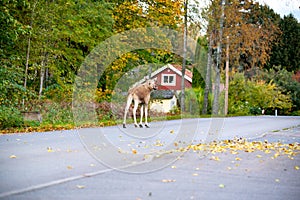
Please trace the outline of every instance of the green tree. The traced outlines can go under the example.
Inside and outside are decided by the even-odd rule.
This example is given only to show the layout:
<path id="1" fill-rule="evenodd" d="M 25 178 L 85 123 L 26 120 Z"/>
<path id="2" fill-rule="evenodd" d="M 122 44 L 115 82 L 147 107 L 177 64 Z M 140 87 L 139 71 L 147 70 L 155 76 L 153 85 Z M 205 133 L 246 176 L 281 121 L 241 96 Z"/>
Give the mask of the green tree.
<path id="1" fill-rule="evenodd" d="M 195 55 L 195 59 L 194 63 L 193 72 L 192 84 L 193 88 L 204 88 L 205 86 L 205 82 L 204 80 L 206 72 L 207 60 L 207 42 L 205 38 L 206 37 L 199 37 L 197 41 L 198 44 L 196 50 Z"/>
<path id="2" fill-rule="evenodd" d="M 274 66 L 274 67 L 264 72 L 262 78 L 267 82 L 273 81 L 278 87 L 282 90 L 283 94 L 290 95 L 293 104 L 292 111 L 299 111 L 300 109 L 300 83 L 293 79 L 293 72 L 290 72 L 286 69 L 280 66 Z"/>
<path id="3" fill-rule="evenodd" d="M 18 106 L 20 103 L 25 91 L 23 85 L 23 77 L 24 69 L 20 66 L 22 63 L 22 52 L 18 51 L 17 45 L 20 39 L 29 32 L 29 27 L 21 21 L 19 19 L 16 15 L 20 8 L 24 7 L 24 11 L 28 6 L 27 2 L 15 1 L 0 1 L 0 23 L 1 27 L 0 32 L 0 93 L 0 104 L 2 105 L 14 107 Z"/>
<path id="4" fill-rule="evenodd" d="M 272 68 L 274 66 L 281 66 L 285 68 L 289 71 L 294 71 L 299 70 L 300 66 L 299 58 L 300 56 L 300 23 L 294 17 L 291 13 L 290 15 L 286 16 L 285 15 L 283 19 L 281 19 L 279 23 L 279 27 L 282 33 L 280 37 L 278 38 L 277 42 L 273 44 L 271 57 L 270 60 L 267 65 L 268 68 Z"/>
<path id="5" fill-rule="evenodd" d="M 113 29 L 115 33 L 121 33 L 125 31 L 154 26 L 163 27 L 168 27 L 177 30 L 182 26 L 182 10 L 183 2 L 180 0 L 140 0 L 142 1 L 133 0 L 119 1 L 113 1 L 113 16 L 114 22 Z M 104 93 L 110 94 L 121 77 L 127 72 L 131 70 L 131 69 L 140 65 L 145 65 L 149 63 L 167 63 L 181 60 L 175 55 L 161 49 L 143 49 L 141 50 L 136 50 L 121 56 L 110 65 L 106 70 L 100 80 L 98 87 L 100 91 L 98 91 L 100 95 Z M 164 42 L 163 38 L 166 37 L 163 32 L 161 35 L 161 41 Z M 159 42 L 157 36 L 153 42 Z M 146 42 L 145 40 L 140 42 Z M 113 54 L 114 49 L 112 49 Z"/>

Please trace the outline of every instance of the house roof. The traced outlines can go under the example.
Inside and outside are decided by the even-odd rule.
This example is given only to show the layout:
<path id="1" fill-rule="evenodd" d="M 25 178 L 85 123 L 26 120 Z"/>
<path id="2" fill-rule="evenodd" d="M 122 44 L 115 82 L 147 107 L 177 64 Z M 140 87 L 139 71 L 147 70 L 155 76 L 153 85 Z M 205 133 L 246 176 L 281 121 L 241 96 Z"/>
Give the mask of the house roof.
<path id="1" fill-rule="evenodd" d="M 152 78 L 166 69 L 169 69 L 173 71 L 180 76 L 182 76 L 182 67 L 181 65 L 173 64 L 168 64 L 164 66 L 153 72 L 150 77 Z M 185 74 L 184 78 L 191 83 L 192 83 L 192 79 L 193 75 L 191 71 L 188 69 L 185 70 Z M 140 84 L 146 81 L 146 77 L 143 78 L 143 79 L 138 82 Z"/>
<path id="2" fill-rule="evenodd" d="M 181 72 L 182 66 L 178 65 L 168 64 L 164 66 L 155 71 L 151 74 L 151 77 L 153 77 L 160 73 L 161 72 L 168 68 L 175 72 L 176 73 L 180 76 L 182 76 L 182 70 Z M 190 82 L 192 82 L 192 72 L 190 70 L 186 69 L 185 72 L 185 74 L 184 78 Z"/>
<path id="3" fill-rule="evenodd" d="M 192 71 L 188 70 L 190 69 L 185 69 L 185 76 L 186 76 L 190 78 L 190 82 L 192 82 L 192 79 L 193 75 Z M 182 71 L 182 66 L 181 65 L 177 65 L 173 64 L 174 67 L 180 71 L 180 76 L 182 73 L 181 74 Z"/>

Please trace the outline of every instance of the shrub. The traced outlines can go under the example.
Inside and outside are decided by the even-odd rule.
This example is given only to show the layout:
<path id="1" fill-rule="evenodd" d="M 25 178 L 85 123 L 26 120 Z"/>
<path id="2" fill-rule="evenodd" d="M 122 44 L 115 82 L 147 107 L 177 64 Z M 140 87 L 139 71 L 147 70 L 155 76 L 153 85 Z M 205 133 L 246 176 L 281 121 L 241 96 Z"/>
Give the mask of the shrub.
<path id="1" fill-rule="evenodd" d="M 286 94 L 282 92 L 281 88 L 277 87 L 277 85 L 271 81 L 268 84 L 264 81 L 254 81 L 246 80 L 243 74 L 238 73 L 234 75 L 233 79 L 230 83 L 229 90 L 229 113 L 232 114 L 244 115 L 255 114 L 260 114 L 262 109 L 267 110 L 273 110 L 278 109 L 280 114 L 287 114 L 292 107 L 292 103 L 290 95 Z"/>
<path id="2" fill-rule="evenodd" d="M 73 124 L 74 122 L 73 117 L 73 113 L 70 104 L 61 104 L 54 102 L 50 103 L 48 103 L 43 105 L 42 115 L 43 117 L 43 123 L 56 124 Z"/>
<path id="3" fill-rule="evenodd" d="M 0 106 L 0 128 L 3 129 L 13 127 L 20 127 L 24 124 L 23 117 L 21 113 L 18 109 L 12 107 Z"/>
<path id="4" fill-rule="evenodd" d="M 50 99 L 55 102 L 72 102 L 73 87 L 70 85 L 66 84 L 63 86 L 58 85 L 60 84 L 54 84 L 48 87 L 44 90 L 44 96 L 46 99 Z"/>

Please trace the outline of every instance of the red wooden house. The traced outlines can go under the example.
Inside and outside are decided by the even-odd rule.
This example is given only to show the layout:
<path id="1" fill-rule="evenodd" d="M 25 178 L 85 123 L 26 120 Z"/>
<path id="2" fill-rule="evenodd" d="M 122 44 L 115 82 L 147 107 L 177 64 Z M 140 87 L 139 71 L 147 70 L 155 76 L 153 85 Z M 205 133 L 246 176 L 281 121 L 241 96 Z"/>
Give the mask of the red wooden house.
<path id="1" fill-rule="evenodd" d="M 182 72 L 182 66 L 178 65 L 170 64 L 168 64 L 151 73 L 151 79 L 156 78 L 157 76 L 158 90 L 166 90 L 179 91 L 181 90 Z M 192 73 L 190 70 L 186 69 L 184 78 L 185 84 L 185 88 L 191 88 L 192 86 Z M 137 83 L 141 83 L 145 82 L 145 78 L 141 80 Z"/>
<path id="2" fill-rule="evenodd" d="M 177 97 L 181 90 L 181 82 L 184 77 L 185 87 L 187 89 L 192 87 L 192 73 L 190 70 L 186 69 L 185 71 L 185 75 L 183 78 L 182 74 L 182 66 L 178 65 L 170 64 L 168 64 L 151 73 L 151 79 L 158 77 L 157 78 L 158 90 L 152 92 L 152 102 L 150 106 L 150 109 L 158 111 L 167 113 L 168 112 L 175 106 L 177 106 Z M 145 80 L 145 78 L 138 82 L 142 84 Z"/>

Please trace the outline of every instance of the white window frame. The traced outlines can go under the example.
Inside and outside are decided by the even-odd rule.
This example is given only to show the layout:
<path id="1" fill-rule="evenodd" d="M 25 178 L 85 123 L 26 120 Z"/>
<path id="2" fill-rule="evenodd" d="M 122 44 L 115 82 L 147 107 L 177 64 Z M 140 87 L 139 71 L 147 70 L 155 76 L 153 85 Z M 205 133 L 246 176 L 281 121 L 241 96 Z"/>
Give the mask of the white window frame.
<path id="1" fill-rule="evenodd" d="M 162 74 L 161 77 L 161 85 L 168 86 L 176 86 L 176 74 Z M 168 76 L 166 77 L 168 77 L 168 81 L 169 81 L 169 77 L 173 77 L 173 82 L 172 83 L 166 82 L 164 82 L 164 77 Z"/>

